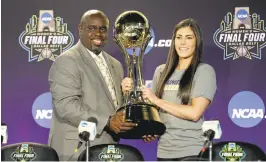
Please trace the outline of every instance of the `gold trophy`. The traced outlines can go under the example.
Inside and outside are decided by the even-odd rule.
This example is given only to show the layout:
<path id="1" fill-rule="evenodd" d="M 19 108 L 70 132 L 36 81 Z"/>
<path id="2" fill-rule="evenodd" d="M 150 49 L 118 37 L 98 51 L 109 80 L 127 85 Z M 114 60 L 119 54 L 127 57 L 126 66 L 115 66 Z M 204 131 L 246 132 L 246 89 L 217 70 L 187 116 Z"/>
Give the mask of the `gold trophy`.
<path id="1" fill-rule="evenodd" d="M 117 111 L 125 111 L 124 121 L 129 122 L 138 123 L 137 127 L 130 130 L 119 133 L 120 138 L 133 139 L 138 139 L 145 135 L 162 135 L 165 131 L 166 127 L 161 121 L 159 115 L 158 109 L 147 100 L 143 99 L 142 94 L 141 88 L 144 84 L 142 72 L 144 52 L 150 40 L 151 40 L 150 27 L 149 23 L 147 19 L 143 14 L 138 11 L 126 11 L 119 15 L 115 21 L 114 30 L 114 42 L 118 45 L 124 56 L 127 69 L 127 76 L 133 80 L 133 87 L 131 92 L 124 94 L 124 101 L 122 107 Z M 132 61 L 127 49 L 133 51 L 132 57 Z M 137 54 L 136 51 L 140 51 Z"/>

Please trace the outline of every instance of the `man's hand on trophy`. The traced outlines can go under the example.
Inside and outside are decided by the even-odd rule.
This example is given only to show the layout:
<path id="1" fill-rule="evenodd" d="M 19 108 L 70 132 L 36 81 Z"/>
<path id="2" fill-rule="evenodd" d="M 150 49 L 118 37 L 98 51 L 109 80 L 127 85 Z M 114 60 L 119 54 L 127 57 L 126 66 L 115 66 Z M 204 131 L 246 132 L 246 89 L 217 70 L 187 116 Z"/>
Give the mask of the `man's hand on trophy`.
<path id="1" fill-rule="evenodd" d="M 151 91 L 152 90 L 144 86 L 141 87 L 143 98 L 146 99 L 147 99 L 152 103 L 156 105 L 156 102 L 159 101 L 159 98 Z"/>
<path id="2" fill-rule="evenodd" d="M 121 132 L 122 131 L 126 131 L 131 129 L 137 126 L 137 124 L 136 123 L 124 122 L 124 117 L 125 115 L 123 111 L 119 111 L 121 112 L 117 112 L 114 116 L 112 116 L 110 120 L 109 129 L 117 134 Z"/>
<path id="3" fill-rule="evenodd" d="M 133 86 L 133 80 L 130 78 L 127 77 L 123 79 L 121 84 L 123 93 L 125 93 L 131 90 L 132 90 Z"/>
<path id="4" fill-rule="evenodd" d="M 156 138 L 160 137 L 157 135 L 144 135 L 142 138 L 144 142 L 151 142 L 155 140 L 156 140 Z"/>

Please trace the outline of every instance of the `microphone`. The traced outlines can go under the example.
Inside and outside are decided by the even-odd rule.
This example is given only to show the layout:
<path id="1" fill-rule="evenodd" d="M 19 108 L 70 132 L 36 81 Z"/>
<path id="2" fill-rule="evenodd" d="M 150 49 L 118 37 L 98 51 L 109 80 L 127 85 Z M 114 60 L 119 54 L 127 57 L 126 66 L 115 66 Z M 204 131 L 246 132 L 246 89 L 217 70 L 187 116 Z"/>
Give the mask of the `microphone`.
<path id="1" fill-rule="evenodd" d="M 88 141 L 93 141 L 95 138 L 97 133 L 96 132 L 96 126 L 98 122 L 96 118 L 92 117 L 91 117 L 86 121 L 81 121 L 78 127 L 79 134 L 79 138 L 83 141 L 87 142 Z"/>
<path id="2" fill-rule="evenodd" d="M 208 139 L 209 141 L 213 140 L 213 139 L 215 135 L 215 131 L 211 129 L 208 130 L 204 132 L 204 135 L 207 141 Z"/>
<path id="3" fill-rule="evenodd" d="M 205 134 L 211 137 L 210 135 L 212 135 L 210 130 L 214 131 L 215 132 L 214 135 L 211 140 L 214 138 L 215 139 L 220 139 L 222 135 L 221 125 L 220 124 L 219 120 L 211 120 L 209 121 L 204 121 L 202 125 L 202 130 L 204 133 Z"/>
<path id="4" fill-rule="evenodd" d="M 215 135 L 215 131 L 214 131 L 210 129 L 204 132 L 205 141 L 202 150 L 201 148 L 201 152 L 205 152 L 206 150 L 209 146 Z"/>
<path id="5" fill-rule="evenodd" d="M 96 132 L 96 126 L 98 122 L 96 118 L 95 117 L 91 117 L 86 121 L 81 121 L 78 128 L 79 133 L 79 137 L 81 140 L 81 144 L 82 146 L 82 141 L 85 141 L 86 142 L 85 147 L 86 145 L 86 162 L 90 161 L 89 160 L 89 149 L 90 141 L 93 141 L 94 140 L 97 133 Z"/>
<path id="6" fill-rule="evenodd" d="M 205 137 L 205 141 L 200 153 L 203 154 L 210 145 L 213 139 L 220 139 L 222 134 L 221 125 L 220 127 L 220 122 L 217 120 L 212 120 L 208 121 L 204 121 L 202 127 L 203 133 L 204 131 L 203 136 Z"/>
<path id="7" fill-rule="evenodd" d="M 2 144 L 6 144 L 7 142 L 8 136 L 7 129 L 7 125 L 5 123 L 1 122 L 1 142 Z"/>
<path id="8" fill-rule="evenodd" d="M 91 117 L 86 121 L 82 120 L 79 125 L 78 128 L 79 136 L 80 140 L 77 147 L 74 151 L 74 154 L 67 160 L 70 161 L 75 161 L 79 158 L 76 156 L 80 156 L 81 152 L 80 153 L 79 149 L 82 145 L 84 141 L 85 142 L 86 152 L 86 161 L 89 161 L 89 149 L 90 141 L 93 141 L 95 138 L 97 133 L 96 132 L 96 126 L 98 122 L 96 118 L 95 117 Z"/>

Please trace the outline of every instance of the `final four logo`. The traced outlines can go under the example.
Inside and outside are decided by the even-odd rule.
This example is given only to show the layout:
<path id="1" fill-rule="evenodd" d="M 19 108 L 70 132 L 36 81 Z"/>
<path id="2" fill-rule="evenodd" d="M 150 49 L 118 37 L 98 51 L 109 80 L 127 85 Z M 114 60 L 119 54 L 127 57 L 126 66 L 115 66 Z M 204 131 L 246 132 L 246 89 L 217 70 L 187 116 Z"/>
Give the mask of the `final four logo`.
<path id="1" fill-rule="evenodd" d="M 249 12 L 249 7 L 236 7 L 234 15 L 231 13 L 227 13 L 224 20 L 222 20 L 220 24 L 220 28 L 215 32 L 213 38 L 216 45 L 224 50 L 224 60 L 231 58 L 234 60 L 240 58 L 246 58 L 252 61 L 252 58 L 261 59 L 261 49 L 266 46 L 266 30 L 264 24 L 264 20 L 261 20 L 260 15 L 253 13 L 251 16 Z"/>
<path id="2" fill-rule="evenodd" d="M 33 147 L 29 146 L 29 144 L 22 144 L 18 146 L 14 151 L 15 152 L 12 152 L 10 156 L 12 160 L 17 161 L 30 161 L 34 160 L 37 156 L 37 155 L 34 150 Z"/>
<path id="3" fill-rule="evenodd" d="M 102 152 L 98 155 L 99 160 L 104 161 L 122 161 L 124 159 L 124 155 L 123 155 L 121 150 L 119 148 L 115 148 L 115 145 L 108 145 L 108 147 L 103 148 Z"/>
<path id="4" fill-rule="evenodd" d="M 67 28 L 67 24 L 63 22 L 63 18 L 59 17 L 54 18 L 53 10 L 40 10 L 39 14 L 39 18 L 34 14 L 30 19 L 30 21 L 26 24 L 26 28 L 19 37 L 19 42 L 22 47 L 27 51 L 29 56 L 27 61 L 31 62 L 37 60 L 37 62 L 47 59 L 54 61 L 61 53 L 71 47 L 74 41 L 74 38 L 71 32 Z"/>
<path id="5" fill-rule="evenodd" d="M 223 161 L 241 161 L 246 157 L 246 153 L 244 152 L 240 146 L 235 143 L 232 142 L 232 143 L 229 142 L 228 144 L 224 145 L 224 146 L 220 152 L 219 151 L 219 156 L 223 159 L 225 160 Z"/>

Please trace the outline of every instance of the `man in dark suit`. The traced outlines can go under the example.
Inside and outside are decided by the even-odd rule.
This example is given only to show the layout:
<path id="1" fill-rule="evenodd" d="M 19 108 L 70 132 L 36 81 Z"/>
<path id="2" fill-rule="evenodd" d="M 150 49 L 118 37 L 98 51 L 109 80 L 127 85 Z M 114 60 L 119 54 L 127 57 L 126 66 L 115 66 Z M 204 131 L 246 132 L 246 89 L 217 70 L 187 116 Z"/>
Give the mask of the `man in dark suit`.
<path id="1" fill-rule="evenodd" d="M 86 120 L 91 117 L 98 119 L 97 130 L 97 135 L 95 140 L 91 142 L 91 146 L 101 144 L 114 143 L 118 142 L 113 137 L 110 132 L 118 133 L 123 130 L 128 130 L 136 125 L 132 123 L 123 123 L 123 112 L 116 113 L 117 108 L 122 105 L 122 95 L 121 84 L 123 77 L 123 69 L 121 63 L 111 56 L 102 50 L 107 40 L 108 35 L 109 21 L 105 14 L 98 10 L 88 10 L 82 17 L 78 27 L 80 39 L 77 44 L 62 54 L 56 59 L 51 68 L 49 74 L 49 79 L 53 102 L 54 109 L 52 117 L 52 123 L 49 136 L 49 145 L 55 149 L 59 155 L 60 160 L 68 160 L 70 156 L 74 154 L 74 151 L 77 146 L 79 140 L 78 133 L 78 126 L 81 120 Z"/>

